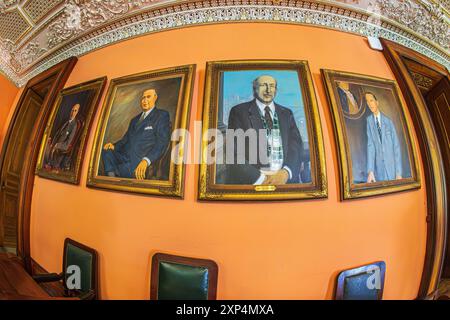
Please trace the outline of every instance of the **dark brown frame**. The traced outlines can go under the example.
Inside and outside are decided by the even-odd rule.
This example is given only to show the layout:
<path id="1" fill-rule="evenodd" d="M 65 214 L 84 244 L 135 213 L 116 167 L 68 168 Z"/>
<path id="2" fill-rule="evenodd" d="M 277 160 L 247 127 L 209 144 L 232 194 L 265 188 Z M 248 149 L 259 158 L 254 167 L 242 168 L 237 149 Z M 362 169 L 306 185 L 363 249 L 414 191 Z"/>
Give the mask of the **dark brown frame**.
<path id="1" fill-rule="evenodd" d="M 92 273 L 91 286 L 94 290 L 95 295 L 94 299 L 99 299 L 100 295 L 99 288 L 98 276 L 99 272 L 98 259 L 98 254 L 96 250 L 74 240 L 67 237 L 64 242 L 62 271 L 65 275 L 66 271 L 65 268 L 66 262 L 67 244 L 70 244 L 90 253 L 93 257 L 92 264 L 92 268 L 93 272 Z M 63 285 L 65 289 L 67 289 L 66 284 L 63 276 Z"/>
<path id="2" fill-rule="evenodd" d="M 61 62 L 29 80 L 23 90 L 20 98 L 15 107 L 14 113 L 9 123 L 9 126 L 3 144 L 0 160 L 0 168 L 2 167 L 13 128 L 26 96 L 29 90 L 43 82 L 48 80 L 54 76 L 53 80 L 42 104 L 41 110 L 36 120 L 26 152 L 25 161 L 22 171 L 20 184 L 18 210 L 17 239 L 17 255 L 23 259 L 26 270 L 31 273 L 30 238 L 31 203 L 34 184 L 34 173 L 36 166 L 40 144 L 49 115 L 52 106 L 56 98 L 57 94 L 64 86 L 77 61 L 77 57 L 71 57 Z"/>
<path id="3" fill-rule="evenodd" d="M 355 268 L 345 270 L 340 273 L 337 278 L 335 294 L 335 300 L 344 300 L 344 290 L 345 280 L 347 277 L 354 276 L 360 274 L 366 273 L 373 268 L 376 267 L 380 269 L 380 277 L 381 287 L 378 293 L 378 300 L 381 300 L 383 295 L 384 289 L 385 275 L 386 269 L 386 265 L 384 261 L 379 261 L 373 263 Z"/>
<path id="4" fill-rule="evenodd" d="M 425 180 L 427 203 L 427 213 L 426 217 L 427 225 L 427 240 L 424 266 L 418 295 L 419 299 L 433 298 L 436 293 L 443 265 L 447 227 L 446 220 L 447 204 L 444 167 L 437 137 L 430 115 L 427 110 L 426 103 L 420 91 L 416 85 L 403 59 L 408 58 L 438 72 L 444 76 L 448 77 L 448 70 L 432 60 L 412 50 L 390 41 L 381 38 L 382 44 L 384 48 L 383 53 L 393 72 L 398 82 L 410 112 L 414 125 L 422 157 L 422 161 Z"/>
<path id="5" fill-rule="evenodd" d="M 182 264 L 199 267 L 203 267 L 208 269 L 208 300 L 216 300 L 217 290 L 218 271 L 218 267 L 215 261 L 207 259 L 200 259 L 174 255 L 161 253 L 155 253 L 152 258 L 151 280 L 150 289 L 150 300 L 158 300 L 159 272 L 159 265 L 160 261 L 166 261 L 166 262 Z"/>
<path id="6" fill-rule="evenodd" d="M 86 149 L 88 138 L 96 111 L 104 91 L 107 77 L 103 77 L 87 81 L 61 90 L 52 109 L 44 134 L 42 141 L 36 169 L 36 174 L 40 177 L 62 182 L 79 185 L 80 180 L 82 165 Z M 53 172 L 49 172 L 42 168 L 44 160 L 44 153 L 47 146 L 47 142 L 53 128 L 55 119 L 59 112 L 64 96 L 82 92 L 88 90 L 95 90 L 94 96 L 87 107 L 88 109 L 86 116 L 84 127 L 80 133 L 78 154 L 76 155 L 73 172 L 63 172 L 57 173 Z"/>

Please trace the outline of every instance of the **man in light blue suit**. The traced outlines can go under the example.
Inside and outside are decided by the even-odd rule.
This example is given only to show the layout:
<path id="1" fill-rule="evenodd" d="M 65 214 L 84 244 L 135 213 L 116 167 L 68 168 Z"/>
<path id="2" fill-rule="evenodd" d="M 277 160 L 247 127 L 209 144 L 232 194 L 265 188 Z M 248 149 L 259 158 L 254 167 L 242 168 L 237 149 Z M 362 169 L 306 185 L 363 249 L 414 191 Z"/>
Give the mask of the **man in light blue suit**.
<path id="1" fill-rule="evenodd" d="M 365 97 L 368 106 L 372 113 L 367 119 L 367 173 L 368 171 L 367 182 L 369 183 L 388 180 L 402 179 L 402 167 L 401 150 L 398 137 L 392 120 L 379 111 L 379 103 L 375 95 L 370 92 L 366 92 Z"/>

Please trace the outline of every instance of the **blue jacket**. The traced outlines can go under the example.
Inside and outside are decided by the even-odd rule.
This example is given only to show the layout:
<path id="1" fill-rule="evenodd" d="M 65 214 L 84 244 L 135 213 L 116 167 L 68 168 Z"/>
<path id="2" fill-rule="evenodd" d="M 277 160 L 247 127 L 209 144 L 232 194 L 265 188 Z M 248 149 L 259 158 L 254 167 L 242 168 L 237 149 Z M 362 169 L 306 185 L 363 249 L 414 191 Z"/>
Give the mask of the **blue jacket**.
<path id="1" fill-rule="evenodd" d="M 128 159 L 130 164 L 130 169 L 132 172 L 144 158 L 148 158 L 152 163 L 161 157 L 169 144 L 171 135 L 171 130 L 170 117 L 168 112 L 155 107 L 139 125 L 138 122 L 142 114 L 141 112 L 131 120 L 127 131 L 120 141 L 114 143 L 115 151 L 120 153 Z"/>
<path id="2" fill-rule="evenodd" d="M 395 127 L 391 119 L 390 119 L 380 112 L 382 142 L 380 139 L 374 116 L 373 114 L 367 117 L 367 136 L 368 140 L 367 145 L 367 172 L 373 171 L 374 173 L 376 181 L 395 180 L 396 175 L 402 175 L 402 168 L 401 149 Z"/>

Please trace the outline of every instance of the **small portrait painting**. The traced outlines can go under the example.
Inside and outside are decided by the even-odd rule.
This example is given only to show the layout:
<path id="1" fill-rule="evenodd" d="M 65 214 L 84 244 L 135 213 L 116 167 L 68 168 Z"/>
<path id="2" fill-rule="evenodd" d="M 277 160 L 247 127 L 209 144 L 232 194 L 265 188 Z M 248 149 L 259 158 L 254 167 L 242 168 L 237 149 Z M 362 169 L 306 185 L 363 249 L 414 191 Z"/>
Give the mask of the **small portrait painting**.
<path id="1" fill-rule="evenodd" d="M 188 112 L 190 91 L 193 66 L 187 66 L 168 70 L 151 72 L 112 80 L 106 104 L 97 136 L 96 147 L 88 182 L 90 186 L 109 188 L 118 190 L 154 194 L 181 196 L 182 164 L 178 165 L 174 164 L 171 158 L 172 144 L 171 137 L 174 130 L 186 127 L 186 113 Z"/>
<path id="2" fill-rule="evenodd" d="M 339 138 L 341 157 L 345 158 L 341 164 L 343 176 L 345 175 L 350 189 L 343 191 L 349 198 L 396 191 L 411 187 L 416 188 L 418 184 L 415 150 L 410 133 L 410 126 L 405 115 L 405 110 L 400 99 L 397 86 L 394 81 L 325 70 L 323 72 L 335 119 L 335 124 Z"/>
<path id="3" fill-rule="evenodd" d="M 79 180 L 79 172 L 85 145 L 85 139 L 89 129 L 94 111 L 99 102 L 106 78 L 101 78 L 71 87 L 65 89 L 60 93 L 48 123 L 41 148 L 41 152 L 38 164 L 37 171 L 38 175 L 47 178 L 78 184 Z"/>
<path id="4" fill-rule="evenodd" d="M 215 114 L 217 119 L 204 119 L 204 130 L 216 129 L 216 138 L 216 145 L 215 162 L 209 166 L 203 166 L 206 171 L 205 179 L 200 182 L 206 184 L 202 190 L 212 190 L 199 195 L 203 199 L 285 199 L 315 197 L 323 197 L 325 192 L 320 182 L 325 179 L 321 164 L 321 141 L 320 124 L 315 116 L 316 102 L 306 62 L 277 61 L 279 62 L 227 62 L 209 63 L 207 81 L 211 82 L 212 93 L 206 94 L 216 99 L 206 101 L 206 115 Z"/>

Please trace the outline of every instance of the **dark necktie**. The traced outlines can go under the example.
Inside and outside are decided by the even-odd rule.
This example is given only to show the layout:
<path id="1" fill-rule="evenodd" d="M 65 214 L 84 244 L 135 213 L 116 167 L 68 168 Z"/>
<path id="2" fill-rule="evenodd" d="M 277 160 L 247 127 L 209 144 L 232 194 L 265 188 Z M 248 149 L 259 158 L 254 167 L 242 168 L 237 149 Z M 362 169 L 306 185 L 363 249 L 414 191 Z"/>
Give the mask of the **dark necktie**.
<path id="1" fill-rule="evenodd" d="M 378 117 L 375 117 L 377 127 L 379 136 L 380 137 L 380 141 L 382 144 L 382 134 L 381 127 L 379 122 Z"/>
<path id="2" fill-rule="evenodd" d="M 264 110 L 265 110 L 265 114 L 264 116 L 266 124 L 269 130 L 272 130 L 273 128 L 273 123 L 271 115 L 271 112 L 269 106 L 266 106 Z"/>
<path id="3" fill-rule="evenodd" d="M 141 116 L 138 121 L 138 126 L 144 119 L 144 113 L 142 113 Z"/>

